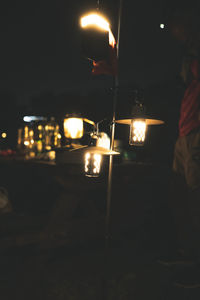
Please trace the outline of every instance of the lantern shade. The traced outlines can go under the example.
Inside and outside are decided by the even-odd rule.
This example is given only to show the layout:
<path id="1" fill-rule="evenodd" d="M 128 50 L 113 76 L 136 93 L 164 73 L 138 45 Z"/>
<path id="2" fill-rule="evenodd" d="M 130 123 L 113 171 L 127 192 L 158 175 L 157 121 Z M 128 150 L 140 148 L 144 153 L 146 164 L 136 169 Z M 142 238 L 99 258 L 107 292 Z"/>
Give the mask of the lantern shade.
<path id="1" fill-rule="evenodd" d="M 83 146 L 76 149 L 69 150 L 69 152 L 77 152 L 75 153 L 82 152 L 84 154 L 89 152 L 90 153 L 94 153 L 102 155 L 118 155 L 121 153 L 114 151 L 112 151 L 108 149 L 102 147 L 92 146 Z"/>
<path id="2" fill-rule="evenodd" d="M 146 125 L 159 125 L 164 124 L 164 121 L 158 119 L 144 118 L 146 122 Z M 131 121 L 134 119 L 137 119 L 135 118 L 132 118 L 128 119 L 124 119 L 116 120 L 116 123 L 128 125 L 131 125 Z"/>
<path id="3" fill-rule="evenodd" d="M 143 114 L 141 113 L 139 117 L 139 114 L 136 115 L 131 118 L 129 118 L 117 120 L 114 122 L 121 124 L 130 125 L 130 129 L 129 142 L 130 145 L 138 146 L 142 146 L 144 145 L 147 128 L 148 125 L 159 125 L 164 124 L 164 121 L 157 119 L 150 118 L 146 118 L 145 114 Z"/>

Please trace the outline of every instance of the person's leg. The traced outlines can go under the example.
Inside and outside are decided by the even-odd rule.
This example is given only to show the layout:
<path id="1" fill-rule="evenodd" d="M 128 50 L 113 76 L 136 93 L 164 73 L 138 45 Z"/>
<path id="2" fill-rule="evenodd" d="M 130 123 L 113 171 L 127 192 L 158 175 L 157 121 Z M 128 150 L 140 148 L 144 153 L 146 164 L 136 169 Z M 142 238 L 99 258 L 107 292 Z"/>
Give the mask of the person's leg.
<path id="1" fill-rule="evenodd" d="M 200 232 L 200 132 L 196 132 L 191 134 L 187 138 L 188 152 L 186 156 L 185 173 L 187 185 L 189 189 L 188 200 L 188 210 L 190 214 L 191 220 L 191 228 L 188 243 L 186 243 L 186 251 L 191 254 L 192 254 L 195 259 L 195 263 L 193 267 L 182 270 L 179 278 L 174 283 L 180 287 L 189 288 L 199 288 L 200 286 Z"/>
<path id="2" fill-rule="evenodd" d="M 178 138 L 176 143 L 174 152 L 173 169 L 169 191 L 168 201 L 170 210 L 171 210 L 173 223 L 172 225 L 173 229 L 172 234 L 175 236 L 171 239 L 174 243 L 171 248 L 168 256 L 158 260 L 161 263 L 167 265 L 192 262 L 189 254 L 187 248 L 190 239 L 191 229 L 191 220 L 188 205 L 188 189 L 187 184 L 185 178 L 185 161 L 186 143 L 185 138 Z"/>
<path id="3" fill-rule="evenodd" d="M 174 240 L 175 238 L 174 250 L 178 252 L 183 255 L 189 256 L 189 254 L 187 250 L 188 242 L 190 240 L 191 228 L 191 220 L 189 212 L 188 201 L 188 190 L 184 177 L 176 173 L 175 172 L 172 176 L 172 177 L 169 194 L 169 204 L 171 209 L 173 222 L 174 226 Z"/>
<path id="4" fill-rule="evenodd" d="M 192 225 L 190 244 L 190 248 L 193 248 L 193 252 L 200 258 L 200 131 L 191 134 L 187 137 L 188 149 L 188 153 L 186 163 L 186 181 L 189 188 L 189 192 L 188 201 L 191 218 L 191 227 Z"/>

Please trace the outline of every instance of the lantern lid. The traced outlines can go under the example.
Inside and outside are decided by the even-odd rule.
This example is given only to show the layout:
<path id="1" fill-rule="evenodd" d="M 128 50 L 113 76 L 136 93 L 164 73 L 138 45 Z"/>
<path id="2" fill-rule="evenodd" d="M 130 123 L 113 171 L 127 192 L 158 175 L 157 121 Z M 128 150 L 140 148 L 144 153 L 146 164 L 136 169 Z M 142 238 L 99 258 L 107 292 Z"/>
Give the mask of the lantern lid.
<path id="1" fill-rule="evenodd" d="M 85 118 L 79 114 L 66 114 L 64 118 L 64 119 L 73 118 L 80 119 L 87 123 L 92 124 L 90 125 L 95 125 L 95 122 L 87 118 Z"/>
<path id="2" fill-rule="evenodd" d="M 139 95 L 139 91 L 135 89 L 135 93 L 134 97 L 135 99 L 135 103 L 132 107 L 132 109 L 131 114 L 126 117 L 125 117 L 122 119 L 116 120 L 116 123 L 130 125 L 132 120 L 137 119 L 142 119 L 146 121 L 146 125 L 159 125 L 164 124 L 164 121 L 157 118 L 154 113 L 147 111 L 147 107 L 141 101 L 141 95 Z"/>

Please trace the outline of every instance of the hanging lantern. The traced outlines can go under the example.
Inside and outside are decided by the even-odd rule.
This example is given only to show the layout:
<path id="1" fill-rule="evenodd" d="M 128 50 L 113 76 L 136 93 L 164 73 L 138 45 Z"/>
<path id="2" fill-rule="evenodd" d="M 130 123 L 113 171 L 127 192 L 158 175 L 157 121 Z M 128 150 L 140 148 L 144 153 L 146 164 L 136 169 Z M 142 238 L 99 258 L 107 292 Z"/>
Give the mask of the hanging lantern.
<path id="1" fill-rule="evenodd" d="M 145 118 L 145 116 L 142 117 L 144 118 L 136 118 L 124 119 L 116 120 L 116 123 L 130 125 L 130 129 L 129 142 L 130 145 L 138 146 L 142 146 L 144 145 L 147 129 L 149 125 L 159 125 L 164 124 L 164 121 L 157 119 Z"/>
<path id="2" fill-rule="evenodd" d="M 147 125 L 146 124 L 146 120 L 144 119 L 135 119 L 131 120 L 130 130 L 129 143 L 131 145 L 139 146 L 143 146 L 145 141 Z"/>
<path id="3" fill-rule="evenodd" d="M 64 134 L 66 138 L 73 139 L 77 139 L 82 138 L 84 131 L 84 122 L 88 123 L 94 126 L 96 124 L 92 121 L 87 119 L 88 118 L 75 117 L 71 116 L 64 119 Z"/>
<path id="4" fill-rule="evenodd" d="M 130 119 L 128 119 L 116 120 L 116 123 L 122 124 L 126 124 L 130 125 L 130 129 L 129 142 L 130 145 L 139 146 L 143 146 L 145 142 L 146 134 L 148 125 L 159 125 L 164 123 L 164 121 L 156 119 L 151 118 L 151 116 L 146 113 L 146 106 L 141 103 L 138 99 L 138 92 L 136 89 L 135 94 L 135 104 L 132 108 L 132 111 Z"/>
<path id="5" fill-rule="evenodd" d="M 104 161 L 104 157 L 106 156 L 113 155 L 119 155 L 120 153 L 118 152 L 109 150 L 105 148 L 94 146 L 87 146 L 76 150 L 72 150 L 71 152 L 78 152 L 83 153 L 84 161 L 84 172 L 87 177 L 98 177 L 100 174 L 101 173 Z"/>
<path id="6" fill-rule="evenodd" d="M 81 118 L 75 118 L 71 117 L 73 118 L 68 118 L 64 120 L 64 133 L 66 138 L 77 139 L 77 138 L 81 138 L 83 135 L 83 119 Z"/>

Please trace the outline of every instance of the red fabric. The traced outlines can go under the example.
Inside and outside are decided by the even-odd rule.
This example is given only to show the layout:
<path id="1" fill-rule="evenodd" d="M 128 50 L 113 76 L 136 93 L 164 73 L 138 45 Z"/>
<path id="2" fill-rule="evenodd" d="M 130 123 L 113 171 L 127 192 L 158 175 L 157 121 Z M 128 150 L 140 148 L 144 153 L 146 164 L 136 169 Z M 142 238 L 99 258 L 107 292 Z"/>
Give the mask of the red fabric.
<path id="1" fill-rule="evenodd" d="M 193 79 L 191 83 L 186 90 L 181 104 L 180 116 L 179 125 L 179 134 L 180 136 L 184 136 L 188 134 L 194 129 L 200 127 L 200 77 L 199 75 L 200 71 L 199 66 L 199 62 L 195 59 L 191 64 L 191 70 L 193 77 Z"/>
<path id="2" fill-rule="evenodd" d="M 116 47 L 113 48 L 113 47 L 109 45 L 109 59 L 108 61 L 104 60 L 98 61 L 97 62 L 93 61 L 93 66 L 92 73 L 95 75 L 102 75 L 100 74 L 113 75 L 113 76 L 117 75 L 118 69 L 118 65 L 117 56 Z"/>

